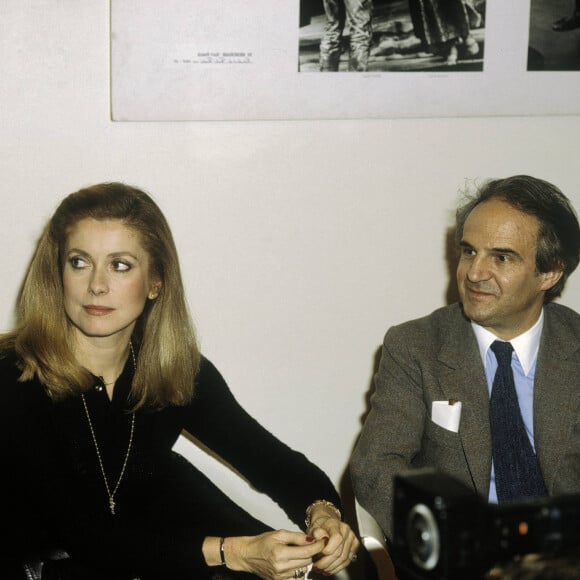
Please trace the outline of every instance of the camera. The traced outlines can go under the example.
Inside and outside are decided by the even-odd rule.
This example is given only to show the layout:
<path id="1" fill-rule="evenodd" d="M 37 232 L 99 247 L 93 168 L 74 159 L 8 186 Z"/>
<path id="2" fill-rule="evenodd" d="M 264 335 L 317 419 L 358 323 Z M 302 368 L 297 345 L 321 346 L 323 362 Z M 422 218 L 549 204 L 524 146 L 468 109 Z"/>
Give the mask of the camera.
<path id="1" fill-rule="evenodd" d="M 412 471 L 395 476 L 394 485 L 395 497 L 393 519 L 394 528 L 392 551 L 395 564 L 405 578 L 420 580 L 424 579 L 461 580 L 482 578 L 486 571 L 495 566 L 509 561 L 519 555 L 534 553 L 551 555 L 577 555 L 580 551 L 580 495 L 546 497 L 498 505 L 492 504 L 452 477 L 432 469 Z"/>

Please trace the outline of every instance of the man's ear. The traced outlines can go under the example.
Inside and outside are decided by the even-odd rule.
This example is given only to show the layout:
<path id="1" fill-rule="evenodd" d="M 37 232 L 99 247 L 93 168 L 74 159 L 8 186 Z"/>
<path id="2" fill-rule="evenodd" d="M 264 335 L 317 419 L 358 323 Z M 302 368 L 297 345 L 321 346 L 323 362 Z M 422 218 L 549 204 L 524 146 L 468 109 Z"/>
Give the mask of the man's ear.
<path id="1" fill-rule="evenodd" d="M 548 291 L 550 289 L 555 285 L 556 285 L 561 278 L 563 274 L 562 268 L 557 270 L 550 271 L 548 272 L 544 272 L 540 274 L 543 278 L 543 280 L 540 289 L 544 291 Z"/>

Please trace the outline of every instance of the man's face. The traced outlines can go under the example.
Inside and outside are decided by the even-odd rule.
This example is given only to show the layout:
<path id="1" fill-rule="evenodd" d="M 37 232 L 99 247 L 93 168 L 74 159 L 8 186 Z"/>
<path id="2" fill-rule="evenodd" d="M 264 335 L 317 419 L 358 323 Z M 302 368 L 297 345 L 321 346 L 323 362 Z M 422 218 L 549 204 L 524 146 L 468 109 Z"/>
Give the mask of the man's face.
<path id="1" fill-rule="evenodd" d="M 535 217 L 522 212 L 502 200 L 493 198 L 476 206 L 469 215 L 465 223 L 461 245 L 461 255 L 457 270 L 457 283 L 464 311 L 468 318 L 486 328 L 504 340 L 510 340 L 529 329 L 538 319 L 544 299 L 545 292 L 557 282 L 561 275 L 561 271 L 542 273 L 536 272 L 536 252 L 539 223 Z"/>

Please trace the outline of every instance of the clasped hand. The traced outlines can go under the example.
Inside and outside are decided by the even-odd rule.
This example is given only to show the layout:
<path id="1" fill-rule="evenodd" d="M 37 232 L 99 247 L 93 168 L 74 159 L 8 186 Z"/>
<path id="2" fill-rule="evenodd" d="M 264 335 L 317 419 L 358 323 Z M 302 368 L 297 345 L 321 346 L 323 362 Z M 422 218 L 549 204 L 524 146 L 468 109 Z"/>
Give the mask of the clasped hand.
<path id="1" fill-rule="evenodd" d="M 317 543 L 321 540 L 324 542 L 324 548 L 320 551 L 314 564 L 316 570 L 326 575 L 334 575 L 347 566 L 355 559 L 360 545 L 359 541 L 349 525 L 334 517 L 323 516 L 314 520 L 309 532 L 310 536 L 314 538 Z"/>
<path id="2" fill-rule="evenodd" d="M 325 575 L 336 574 L 351 562 L 359 546 L 358 540 L 348 525 L 335 518 L 320 518 L 312 527 L 308 535 L 302 533 L 283 530 L 268 532 L 255 536 L 229 538 L 231 545 L 228 565 L 234 569 L 250 572 L 266 580 L 279 580 L 297 578 L 297 572 L 303 576 L 303 572 L 312 562 L 317 571 Z"/>

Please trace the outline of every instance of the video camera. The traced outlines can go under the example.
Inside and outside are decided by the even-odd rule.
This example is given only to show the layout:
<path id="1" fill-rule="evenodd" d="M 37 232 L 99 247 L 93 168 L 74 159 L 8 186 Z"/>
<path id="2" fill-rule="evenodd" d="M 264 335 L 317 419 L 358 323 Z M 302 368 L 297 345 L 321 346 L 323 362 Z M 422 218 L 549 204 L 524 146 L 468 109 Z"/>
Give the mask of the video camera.
<path id="1" fill-rule="evenodd" d="M 515 556 L 532 553 L 554 556 L 580 554 L 580 495 L 571 495 L 541 498 L 499 505 L 491 504 L 455 479 L 435 470 L 427 469 L 409 472 L 396 476 L 394 483 L 394 530 L 392 552 L 397 567 L 408 579 L 470 580 L 482 578 L 485 572 L 495 566 L 511 561 Z"/>

